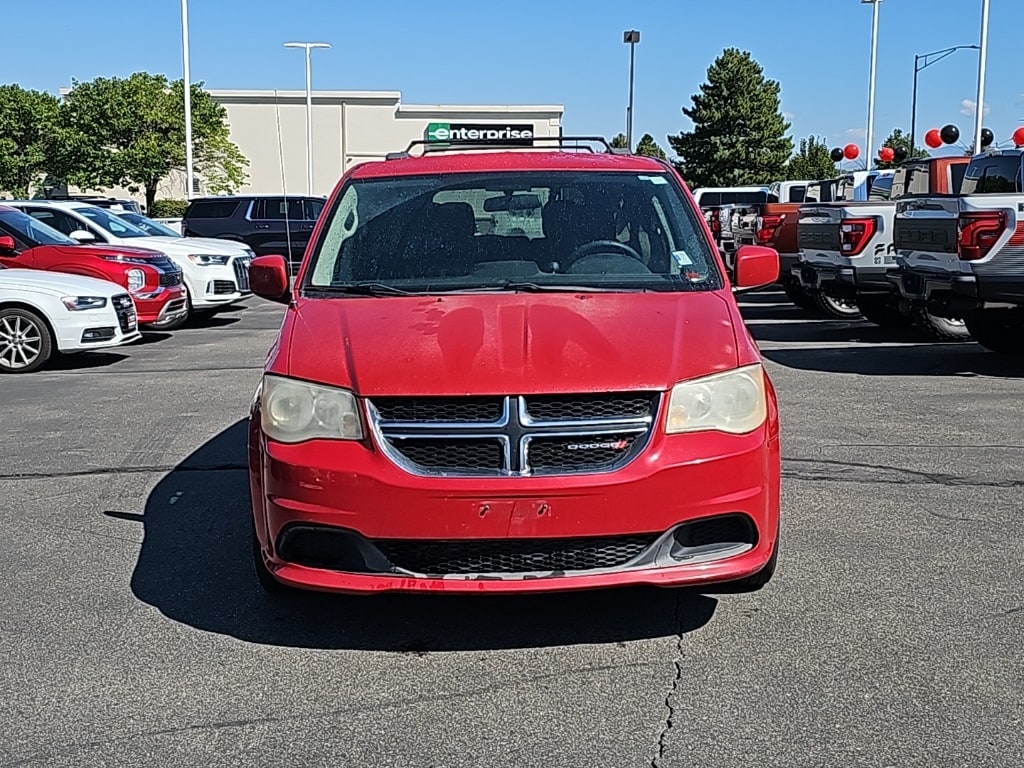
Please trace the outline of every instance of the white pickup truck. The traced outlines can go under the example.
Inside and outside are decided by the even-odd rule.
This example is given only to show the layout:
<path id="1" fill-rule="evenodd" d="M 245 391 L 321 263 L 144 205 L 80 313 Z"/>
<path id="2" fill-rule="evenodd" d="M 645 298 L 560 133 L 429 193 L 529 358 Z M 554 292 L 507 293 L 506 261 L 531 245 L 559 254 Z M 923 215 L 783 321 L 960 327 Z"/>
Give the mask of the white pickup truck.
<path id="1" fill-rule="evenodd" d="M 938 316 L 951 318 L 962 317 L 972 337 L 985 348 L 999 353 L 1024 354 L 1024 161 L 1024 148 L 992 150 L 970 158 L 959 195 L 935 195 L 898 202 L 896 214 L 896 271 L 892 280 L 908 303 Z"/>

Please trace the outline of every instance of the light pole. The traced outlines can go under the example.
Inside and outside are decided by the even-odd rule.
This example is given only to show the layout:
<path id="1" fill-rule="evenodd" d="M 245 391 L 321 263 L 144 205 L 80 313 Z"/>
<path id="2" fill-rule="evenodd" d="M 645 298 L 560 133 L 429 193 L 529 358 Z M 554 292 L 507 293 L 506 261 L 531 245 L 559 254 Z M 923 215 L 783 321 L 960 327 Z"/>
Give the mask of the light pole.
<path id="1" fill-rule="evenodd" d="M 184 107 L 186 155 L 186 199 L 191 199 L 194 193 L 193 141 L 192 132 L 190 64 L 189 53 L 188 20 L 188 0 L 181 0 L 182 32 L 183 63 Z"/>
<path id="2" fill-rule="evenodd" d="M 626 134 L 628 151 L 633 152 L 632 135 L 633 111 L 634 85 L 635 47 L 640 41 L 640 32 L 636 30 L 628 30 L 623 33 L 623 43 L 630 45 L 629 97 L 628 95 L 627 118 L 627 129 Z"/>
<path id="3" fill-rule="evenodd" d="M 938 62 L 955 52 L 962 49 L 978 49 L 979 45 L 961 45 L 921 55 L 915 55 L 913 87 L 911 131 L 911 149 L 916 148 L 916 116 L 918 81 L 918 73 L 929 66 Z"/>
<path id="4" fill-rule="evenodd" d="M 974 155 L 979 155 L 984 151 L 981 134 L 983 129 L 985 86 L 985 75 L 987 54 L 989 9 L 989 0 L 982 0 L 982 12 L 977 92 L 975 132 Z"/>
<path id="5" fill-rule="evenodd" d="M 287 42 L 284 47 L 305 49 L 306 79 L 306 115 L 307 129 L 306 144 L 307 166 L 307 194 L 311 196 L 313 192 L 313 166 L 312 143 L 312 101 L 311 78 L 311 49 L 316 48 L 331 48 L 330 44 L 318 42 Z"/>
<path id="6" fill-rule="evenodd" d="M 866 164 L 870 170 L 870 158 L 874 155 L 873 146 L 874 110 L 876 75 L 877 43 L 879 11 L 879 5 L 882 0 L 861 0 L 862 4 L 873 4 L 873 10 L 870 73 L 868 111 L 866 138 Z"/>

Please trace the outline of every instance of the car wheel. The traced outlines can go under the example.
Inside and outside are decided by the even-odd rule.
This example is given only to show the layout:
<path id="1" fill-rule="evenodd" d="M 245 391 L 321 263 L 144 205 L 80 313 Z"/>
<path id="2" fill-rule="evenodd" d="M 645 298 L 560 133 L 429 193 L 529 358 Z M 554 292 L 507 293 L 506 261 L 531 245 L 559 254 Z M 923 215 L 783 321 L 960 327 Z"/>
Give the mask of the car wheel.
<path id="1" fill-rule="evenodd" d="M 800 308 L 809 311 L 813 311 L 816 307 L 814 299 L 800 284 L 797 280 L 791 278 L 784 283 L 784 289 L 786 297 L 795 305 Z"/>
<path id="2" fill-rule="evenodd" d="M 1024 355 L 1024 311 L 1019 310 L 992 310 L 973 313 L 964 318 L 967 330 L 979 344 L 990 351 L 1002 354 L 1017 355 Z"/>
<path id="3" fill-rule="evenodd" d="M 836 319 L 849 320 L 859 319 L 861 316 L 861 312 L 856 302 L 848 299 L 841 299 L 828 296 L 823 293 L 819 292 L 814 294 L 813 293 L 815 309 L 829 317 Z"/>
<path id="4" fill-rule="evenodd" d="M 858 302 L 858 306 L 865 319 L 874 324 L 883 328 L 904 328 L 912 326 L 915 320 L 912 314 L 902 312 L 896 302 L 888 298 L 862 297 Z"/>
<path id="5" fill-rule="evenodd" d="M 917 325 L 926 331 L 930 336 L 939 341 L 950 341 L 955 342 L 971 340 L 971 334 L 964 320 L 940 317 L 932 314 L 922 307 L 914 309 L 914 315 Z"/>
<path id="6" fill-rule="evenodd" d="M 34 312 L 20 308 L 7 308 L 0 311 L 0 372 L 9 373 L 29 373 L 37 370 L 47 363 L 54 351 L 52 335 L 45 321 Z"/>
<path id="7" fill-rule="evenodd" d="M 278 597 L 293 595 L 298 591 L 293 588 L 282 583 L 275 578 L 267 567 L 263 559 L 259 540 L 254 529 L 251 529 L 251 545 L 254 570 L 259 584 L 264 592 L 270 595 Z"/>

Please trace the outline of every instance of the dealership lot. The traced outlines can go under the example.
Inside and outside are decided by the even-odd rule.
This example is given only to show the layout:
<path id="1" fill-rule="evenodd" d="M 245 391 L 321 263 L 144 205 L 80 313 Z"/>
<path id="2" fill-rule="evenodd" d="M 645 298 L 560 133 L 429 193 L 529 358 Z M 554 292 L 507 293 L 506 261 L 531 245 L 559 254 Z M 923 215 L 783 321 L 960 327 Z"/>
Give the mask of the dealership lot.
<path id="1" fill-rule="evenodd" d="M 0 716 L 0 765 L 382 765 L 404 766 L 562 765 L 1003 766 L 1023 763 L 1024 601 L 1020 593 L 1024 488 L 1024 369 L 971 345 L 943 345 L 865 323 L 814 320 L 773 291 L 746 296 L 743 311 L 762 347 L 782 406 L 784 467 L 782 552 L 778 576 L 761 593 L 742 595 L 641 590 L 514 598 L 346 598 L 309 596 L 283 607 L 262 596 L 251 573 L 244 441 L 246 411 L 282 310 L 254 299 L 209 323 L 34 375 L 0 379 L 6 412 L 0 484 L 0 556 L 7 582 L 0 596 Z"/>

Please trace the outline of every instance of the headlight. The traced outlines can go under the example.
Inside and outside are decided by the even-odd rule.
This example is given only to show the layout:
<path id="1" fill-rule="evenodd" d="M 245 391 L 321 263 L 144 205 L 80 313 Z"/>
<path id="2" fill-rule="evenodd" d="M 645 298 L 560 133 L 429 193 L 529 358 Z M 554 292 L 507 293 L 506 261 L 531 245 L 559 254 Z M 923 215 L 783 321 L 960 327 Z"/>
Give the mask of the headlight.
<path id="1" fill-rule="evenodd" d="M 108 300 L 104 297 L 100 297 L 80 296 L 76 297 L 68 296 L 61 299 L 62 303 L 66 306 L 69 311 L 79 311 L 96 309 L 100 309 L 106 306 Z"/>
<path id="2" fill-rule="evenodd" d="M 760 363 L 694 380 L 679 383 L 673 388 L 670 399 L 666 428 L 668 434 L 712 430 L 738 434 L 750 432 L 759 427 L 767 417 L 767 406 L 763 368 Z"/>
<path id="3" fill-rule="evenodd" d="M 145 285 L 145 275 L 143 271 L 139 269 L 130 269 L 127 273 L 127 287 L 130 292 L 139 292 Z"/>
<path id="4" fill-rule="evenodd" d="M 146 264 L 150 264 L 150 259 L 121 253 L 103 255 L 101 258 L 108 260 L 129 263 Z"/>
<path id="5" fill-rule="evenodd" d="M 226 265 L 231 257 L 227 255 L 190 254 L 189 254 L 187 257 L 192 263 L 198 266 Z"/>
<path id="6" fill-rule="evenodd" d="M 262 397 L 260 406 L 262 429 L 267 436 L 278 442 L 295 443 L 316 439 L 358 440 L 362 438 L 363 433 L 355 396 L 347 390 L 322 386 L 275 376 L 266 376 L 263 382 Z"/>

